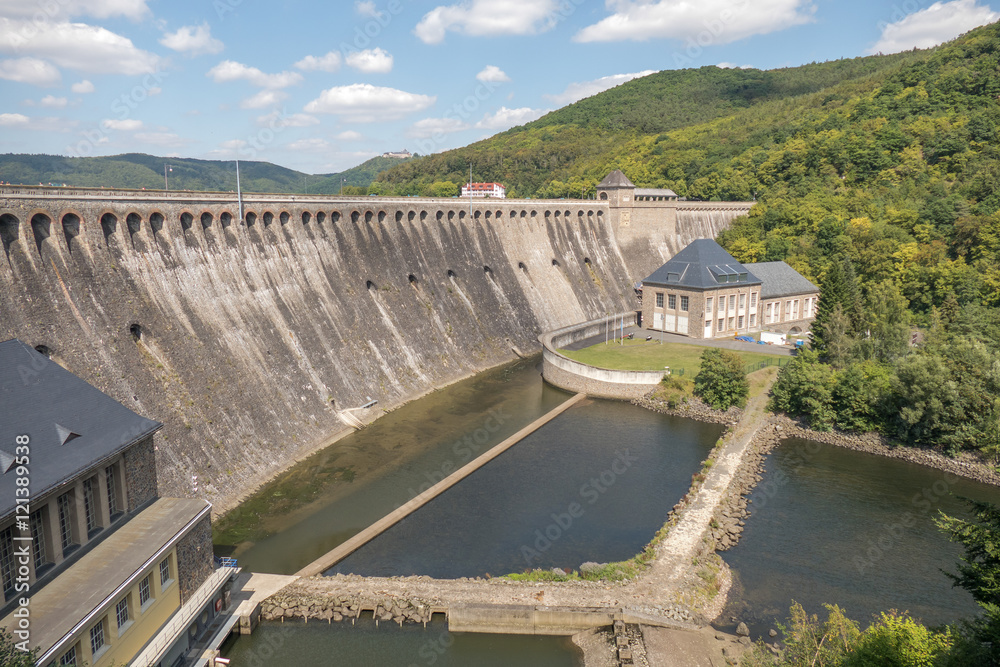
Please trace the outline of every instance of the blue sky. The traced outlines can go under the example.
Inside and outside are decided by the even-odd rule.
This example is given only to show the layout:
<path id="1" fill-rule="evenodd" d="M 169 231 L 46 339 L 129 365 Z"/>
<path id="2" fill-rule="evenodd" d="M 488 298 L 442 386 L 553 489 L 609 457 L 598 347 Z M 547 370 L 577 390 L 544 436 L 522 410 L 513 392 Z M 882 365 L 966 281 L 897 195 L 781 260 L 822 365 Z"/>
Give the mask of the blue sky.
<path id="1" fill-rule="evenodd" d="M 406 149 L 424 154 L 466 145 L 646 72 L 706 65 L 772 68 L 934 45 L 1000 17 L 982 0 L 929 3 L 925 0 L 456 0 L 354 0 L 323 3 L 303 0 L 0 0 L 0 140 L 3 152 L 93 156 L 133 152 L 212 159 L 265 160 L 310 173 L 341 171 L 385 151 Z"/>

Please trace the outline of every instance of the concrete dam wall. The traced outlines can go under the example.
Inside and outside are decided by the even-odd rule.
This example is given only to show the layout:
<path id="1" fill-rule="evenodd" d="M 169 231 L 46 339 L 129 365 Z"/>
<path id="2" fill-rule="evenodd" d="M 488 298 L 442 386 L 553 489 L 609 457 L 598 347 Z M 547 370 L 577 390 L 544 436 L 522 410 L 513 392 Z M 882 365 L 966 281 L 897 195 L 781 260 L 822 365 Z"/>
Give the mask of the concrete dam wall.
<path id="1" fill-rule="evenodd" d="M 556 201 L 469 201 L 245 195 L 242 216 L 235 194 L 0 187 L 0 234 L 4 251 L 0 268 L 0 339 L 19 337 L 137 412 L 166 424 L 157 441 L 161 494 L 205 496 L 222 510 L 258 483 L 345 429 L 336 412 L 378 399 L 378 408 L 354 414 L 369 418 L 433 388 L 537 349 L 538 333 L 636 307 L 631 287 L 634 267 L 660 262 L 657 251 L 626 261 L 601 202 Z"/>

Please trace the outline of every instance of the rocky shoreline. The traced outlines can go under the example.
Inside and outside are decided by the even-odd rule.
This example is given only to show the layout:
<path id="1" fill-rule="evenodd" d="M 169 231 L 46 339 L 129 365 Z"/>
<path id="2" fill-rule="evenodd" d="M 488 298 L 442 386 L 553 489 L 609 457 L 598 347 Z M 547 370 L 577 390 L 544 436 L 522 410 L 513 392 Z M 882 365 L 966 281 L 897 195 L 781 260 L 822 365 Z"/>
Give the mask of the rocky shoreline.
<path id="1" fill-rule="evenodd" d="M 403 598 L 387 595 L 364 599 L 356 595 L 343 594 L 333 596 L 304 593 L 300 590 L 287 588 L 268 599 L 261 609 L 261 619 L 273 621 L 293 620 L 339 622 L 358 618 L 362 612 L 371 611 L 376 621 L 402 623 L 427 623 L 431 621 L 433 610 L 441 605 L 441 601 L 418 598 Z"/>

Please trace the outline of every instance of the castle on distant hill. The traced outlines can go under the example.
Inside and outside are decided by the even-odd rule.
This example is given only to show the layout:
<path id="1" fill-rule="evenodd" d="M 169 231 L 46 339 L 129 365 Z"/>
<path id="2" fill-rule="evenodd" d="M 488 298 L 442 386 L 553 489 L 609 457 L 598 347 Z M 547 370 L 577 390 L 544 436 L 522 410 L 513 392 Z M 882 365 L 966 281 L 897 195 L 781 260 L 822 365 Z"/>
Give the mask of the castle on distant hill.
<path id="1" fill-rule="evenodd" d="M 391 158 L 404 159 L 412 157 L 412 154 L 406 149 L 396 152 L 384 152 L 381 157 L 387 158 Z"/>

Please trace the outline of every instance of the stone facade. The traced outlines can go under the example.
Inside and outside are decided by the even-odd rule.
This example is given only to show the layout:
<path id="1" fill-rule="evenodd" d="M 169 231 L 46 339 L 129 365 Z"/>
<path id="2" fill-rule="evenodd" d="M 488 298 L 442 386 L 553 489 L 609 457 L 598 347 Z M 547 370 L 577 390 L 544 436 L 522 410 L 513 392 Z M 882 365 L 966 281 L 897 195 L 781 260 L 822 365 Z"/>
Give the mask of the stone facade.
<path id="1" fill-rule="evenodd" d="M 818 291 L 810 294 L 797 295 L 764 300 L 761 305 L 760 312 L 761 327 L 765 330 L 794 335 L 807 331 L 817 312 L 819 296 Z"/>
<path id="2" fill-rule="evenodd" d="M 759 285 L 722 287 L 707 291 L 653 286 L 643 289 L 642 326 L 647 329 L 668 331 L 698 339 L 719 338 L 760 331 L 761 327 Z M 672 329 L 669 324 L 673 318 L 676 322 Z M 682 309 L 686 297 L 687 310 Z M 656 326 L 658 322 L 663 322 L 663 327 Z M 669 308 L 673 301 L 675 308 Z M 662 299 L 662 306 L 657 305 Z"/>
<path id="3" fill-rule="evenodd" d="M 178 542 L 176 549 L 178 578 L 180 589 L 181 604 L 185 603 L 191 596 L 212 573 L 214 569 L 214 557 L 210 517 L 206 516 L 194 526 L 188 534 Z"/>
<path id="4" fill-rule="evenodd" d="M 133 513 L 144 507 L 148 503 L 158 497 L 158 490 L 155 455 L 153 437 L 150 436 L 127 450 L 124 455 L 126 488 L 128 507 L 128 512 Z"/>

